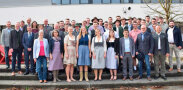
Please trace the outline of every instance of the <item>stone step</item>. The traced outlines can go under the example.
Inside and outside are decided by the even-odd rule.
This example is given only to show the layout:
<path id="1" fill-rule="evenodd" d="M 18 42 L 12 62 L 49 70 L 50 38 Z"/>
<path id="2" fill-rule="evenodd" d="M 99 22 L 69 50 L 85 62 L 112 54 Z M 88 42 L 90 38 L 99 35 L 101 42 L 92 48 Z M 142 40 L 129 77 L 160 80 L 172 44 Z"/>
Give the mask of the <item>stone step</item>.
<path id="1" fill-rule="evenodd" d="M 135 80 L 131 81 L 129 80 L 123 81 L 120 79 L 114 81 L 106 80 L 107 79 L 100 81 L 95 81 L 91 80 L 88 82 L 85 81 L 81 82 L 78 81 L 69 83 L 65 81 L 66 80 L 60 82 L 54 83 L 51 81 L 50 81 L 47 83 L 39 83 L 39 81 L 37 80 L 0 80 L 0 89 L 6 89 L 14 87 L 16 88 L 20 88 L 28 90 L 31 88 L 41 88 L 43 90 L 54 90 L 59 88 L 60 89 L 68 88 L 69 89 L 80 89 L 93 88 L 104 89 L 104 90 L 108 88 L 112 88 L 129 87 L 137 87 L 135 88 L 146 86 L 169 86 L 182 85 L 183 83 L 183 77 L 170 77 L 166 80 L 164 80 L 160 78 L 157 80 L 148 81 L 146 78 L 140 79 L 142 80 Z"/>
<path id="2" fill-rule="evenodd" d="M 32 74 L 26 75 L 18 75 L 17 72 L 15 76 L 11 76 L 11 72 L 7 73 L 1 72 L 0 75 L 0 80 L 38 80 L 38 79 L 37 75 L 30 75 Z M 167 70 L 166 75 L 168 77 L 172 77 L 183 76 L 183 72 L 177 73 L 177 70 L 174 69 L 172 72 L 168 72 Z M 102 76 L 103 79 L 110 79 L 110 73 L 104 72 Z M 61 72 L 59 76 L 60 79 L 62 80 L 66 80 L 66 76 L 64 72 Z M 89 72 L 89 79 L 92 80 L 94 79 L 94 74 L 93 72 Z M 122 71 L 121 73 L 120 71 L 117 75 L 118 79 L 122 79 L 123 77 Z M 74 78 L 78 80 L 79 80 L 79 74 L 74 74 Z M 134 78 L 138 76 L 138 72 L 135 72 L 134 74 Z M 151 71 L 151 76 L 154 77 L 154 71 Z M 143 77 L 147 77 L 145 76 L 147 75 L 145 71 L 143 74 Z"/>
<path id="3" fill-rule="evenodd" d="M 9 69 L 6 69 L 6 65 L 0 65 L 0 72 L 11 72 L 11 65 Z M 21 67 L 23 72 L 25 72 L 25 64 L 22 64 Z M 174 69 L 177 69 L 177 65 L 175 63 L 173 66 Z M 152 64 L 151 66 L 151 70 L 154 70 L 154 66 Z M 166 69 L 168 70 L 169 69 L 169 65 L 166 65 Z M 183 63 L 181 66 L 181 69 L 183 69 Z M 89 69 L 91 69 L 90 66 Z M 14 70 L 17 71 L 17 69 Z M 76 67 L 74 68 L 76 69 Z M 120 70 L 122 70 L 121 68 Z M 137 68 L 138 68 L 138 67 L 137 66 Z M 76 70 L 76 71 L 77 71 L 78 70 Z"/>

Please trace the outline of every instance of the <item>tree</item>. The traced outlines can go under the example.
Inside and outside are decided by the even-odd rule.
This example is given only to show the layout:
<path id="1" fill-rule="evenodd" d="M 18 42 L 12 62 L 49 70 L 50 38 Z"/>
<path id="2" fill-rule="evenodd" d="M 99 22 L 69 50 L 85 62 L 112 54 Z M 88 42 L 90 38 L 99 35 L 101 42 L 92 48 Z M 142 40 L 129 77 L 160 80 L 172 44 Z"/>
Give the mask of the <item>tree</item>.
<path id="1" fill-rule="evenodd" d="M 180 9 L 179 11 L 180 6 L 176 4 L 177 5 L 173 5 L 172 2 L 172 0 L 158 0 L 159 6 L 158 7 L 154 7 L 150 6 L 147 2 L 147 0 L 144 0 L 144 1 L 149 9 L 151 9 L 152 13 L 156 13 L 165 18 L 166 19 L 166 23 L 167 23 L 171 20 L 176 20 L 182 18 L 183 18 L 183 13 Z M 160 9 L 159 7 L 160 5 Z"/>

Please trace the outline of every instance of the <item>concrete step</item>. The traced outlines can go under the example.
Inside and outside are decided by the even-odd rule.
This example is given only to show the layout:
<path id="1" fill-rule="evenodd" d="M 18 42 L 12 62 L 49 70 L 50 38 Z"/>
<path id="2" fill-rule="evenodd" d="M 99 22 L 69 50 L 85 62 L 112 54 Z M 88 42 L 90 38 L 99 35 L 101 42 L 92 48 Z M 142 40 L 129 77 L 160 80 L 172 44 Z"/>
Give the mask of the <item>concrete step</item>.
<path id="1" fill-rule="evenodd" d="M 48 89 L 49 90 L 54 90 L 58 88 L 62 88 L 75 89 L 93 88 L 104 89 L 104 90 L 108 88 L 119 88 L 124 86 L 127 87 L 134 87 L 151 86 L 169 86 L 182 85 L 183 83 L 183 77 L 169 77 L 166 81 L 160 78 L 157 80 L 148 81 L 146 78 L 144 78 L 140 80 L 135 80 L 131 81 L 129 80 L 123 81 L 120 79 L 119 79 L 115 81 L 105 80 L 107 79 L 100 81 L 95 81 L 91 80 L 88 82 L 85 81 L 81 82 L 78 81 L 69 83 L 65 81 L 66 80 L 60 82 L 54 83 L 51 81 L 50 81 L 47 83 L 39 83 L 39 81 L 37 80 L 0 80 L 0 89 L 5 89 L 14 87 L 19 88 L 25 89 L 28 90 L 30 88 L 42 88 L 42 90 Z"/>
<path id="2" fill-rule="evenodd" d="M 11 76 L 11 72 L 8 73 L 2 72 L 0 74 L 0 80 L 38 80 L 38 79 L 37 75 L 30 75 L 32 74 L 26 75 L 18 75 L 17 72 L 15 76 Z M 172 72 L 168 72 L 167 70 L 166 75 L 168 77 L 172 77 L 183 76 L 183 72 L 177 73 L 177 70 L 173 70 Z M 104 72 L 102 76 L 103 79 L 110 79 L 110 73 Z M 66 80 L 66 76 L 64 72 L 62 72 L 60 76 L 59 74 L 59 78 L 63 80 Z M 92 80 L 94 79 L 94 74 L 93 72 L 89 72 L 89 79 Z M 122 79 L 123 77 L 122 71 L 121 73 L 120 71 L 117 75 L 118 79 Z M 74 74 L 74 78 L 78 80 L 79 80 L 79 74 Z M 138 76 L 138 72 L 135 72 L 134 75 L 134 77 L 137 77 Z M 154 71 L 151 71 L 151 76 L 154 77 L 155 73 L 154 75 Z M 143 74 L 143 75 L 145 78 L 147 74 L 146 73 L 145 71 Z"/>
<path id="3" fill-rule="evenodd" d="M 6 65 L 0 65 L 0 72 L 11 72 L 11 65 L 9 69 L 6 69 Z M 22 64 L 21 67 L 22 71 L 25 72 L 25 64 Z M 174 62 L 173 68 L 176 69 L 177 69 L 177 66 Z M 154 66 L 152 64 L 151 66 L 151 70 L 154 70 Z M 169 65 L 166 65 L 166 69 L 168 70 L 169 69 Z M 181 69 L 183 69 L 183 63 L 181 66 Z M 17 69 L 14 70 L 17 71 Z M 138 68 L 138 67 L 137 66 L 137 68 Z M 121 69 L 120 68 L 120 70 L 121 70 Z"/>

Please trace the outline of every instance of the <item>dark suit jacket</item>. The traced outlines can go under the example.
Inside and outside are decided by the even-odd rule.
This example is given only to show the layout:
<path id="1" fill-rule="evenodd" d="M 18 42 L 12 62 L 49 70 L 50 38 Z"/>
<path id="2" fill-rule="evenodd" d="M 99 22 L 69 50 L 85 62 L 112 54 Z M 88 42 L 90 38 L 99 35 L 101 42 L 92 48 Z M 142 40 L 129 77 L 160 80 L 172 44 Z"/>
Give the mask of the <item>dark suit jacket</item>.
<path id="1" fill-rule="evenodd" d="M 182 46 L 182 41 L 181 30 L 179 28 L 175 26 L 173 32 L 174 42 L 177 47 L 180 46 Z M 166 31 L 167 36 L 168 34 L 169 27 Z"/>
<path id="2" fill-rule="evenodd" d="M 161 49 L 161 53 L 164 55 L 167 53 L 169 53 L 169 46 L 167 36 L 165 33 L 161 33 L 160 36 Z M 154 53 L 155 55 L 158 54 L 158 34 L 154 33 L 153 35 L 154 41 Z"/>
<path id="3" fill-rule="evenodd" d="M 10 48 L 16 49 L 20 49 L 18 48 L 22 49 L 23 49 L 22 41 L 23 33 L 23 32 L 19 30 L 18 33 L 16 30 L 12 30 L 10 33 L 10 41 L 9 39 L 10 43 Z"/>
<path id="4" fill-rule="evenodd" d="M 142 40 L 142 33 L 138 34 L 136 44 L 136 52 L 140 52 L 145 54 L 146 55 L 149 53 L 153 54 L 154 44 L 154 40 L 152 36 L 153 35 L 147 32 L 145 32 L 144 36 L 144 40 Z"/>
<path id="5" fill-rule="evenodd" d="M 50 53 L 52 53 L 54 48 L 54 44 L 55 40 L 52 38 L 50 38 L 49 43 L 49 49 Z M 59 39 L 60 45 L 60 53 L 63 53 L 64 51 L 64 42 L 63 44 L 64 39 L 62 37 L 60 41 Z"/>
<path id="6" fill-rule="evenodd" d="M 119 38 L 120 38 L 124 36 L 123 33 L 124 29 L 120 26 L 119 27 Z M 115 31 L 117 31 L 116 26 L 114 26 L 113 29 Z"/>
<path id="7" fill-rule="evenodd" d="M 24 47 L 24 50 L 27 50 L 27 48 L 32 48 L 33 51 L 34 36 L 34 34 L 33 32 L 31 36 L 30 37 L 29 39 L 28 37 L 28 32 L 27 32 L 23 34 L 22 43 Z"/>

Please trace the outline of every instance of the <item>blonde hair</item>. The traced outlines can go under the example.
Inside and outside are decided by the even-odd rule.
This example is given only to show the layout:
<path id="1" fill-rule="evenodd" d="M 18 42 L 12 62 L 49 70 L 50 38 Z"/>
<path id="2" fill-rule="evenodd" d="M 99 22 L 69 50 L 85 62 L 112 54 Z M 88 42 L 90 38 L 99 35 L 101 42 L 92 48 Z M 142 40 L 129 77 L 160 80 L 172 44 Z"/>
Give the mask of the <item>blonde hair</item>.
<path id="1" fill-rule="evenodd" d="M 85 33 L 86 36 L 87 32 L 87 31 L 85 27 L 81 27 L 79 35 L 78 36 L 80 40 L 83 32 L 82 31 L 84 28 L 86 30 Z"/>
<path id="2" fill-rule="evenodd" d="M 96 35 L 97 31 L 100 32 L 100 36 L 101 35 L 101 31 L 98 29 L 95 30 L 95 35 L 98 36 Z"/>

